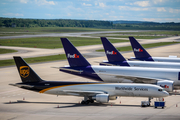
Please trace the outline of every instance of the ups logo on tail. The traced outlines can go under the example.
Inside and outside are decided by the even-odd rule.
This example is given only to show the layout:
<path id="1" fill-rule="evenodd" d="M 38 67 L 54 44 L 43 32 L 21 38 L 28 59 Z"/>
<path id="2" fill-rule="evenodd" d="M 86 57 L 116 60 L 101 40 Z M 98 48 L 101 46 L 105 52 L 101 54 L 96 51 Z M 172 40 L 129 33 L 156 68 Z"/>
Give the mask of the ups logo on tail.
<path id="1" fill-rule="evenodd" d="M 21 66 L 20 69 L 20 73 L 21 77 L 25 78 L 29 76 L 30 72 L 30 68 L 27 66 Z"/>

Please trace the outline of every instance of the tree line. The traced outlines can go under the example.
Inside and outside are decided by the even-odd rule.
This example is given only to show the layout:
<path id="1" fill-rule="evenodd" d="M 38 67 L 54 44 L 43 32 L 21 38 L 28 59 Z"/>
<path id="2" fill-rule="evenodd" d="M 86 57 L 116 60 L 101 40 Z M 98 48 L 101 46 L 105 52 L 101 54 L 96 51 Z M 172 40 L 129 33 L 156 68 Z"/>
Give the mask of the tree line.
<path id="1" fill-rule="evenodd" d="M 7 18 L 0 18 L 0 26 L 8 27 L 12 27 L 12 25 L 16 25 L 16 27 L 96 27 L 94 28 L 99 27 L 109 27 L 113 25 L 113 23 L 108 21 L 89 20 L 78 20 L 62 19 L 29 19 Z"/>
<path id="2" fill-rule="evenodd" d="M 113 28 L 116 29 L 120 29 L 135 30 L 178 30 L 179 32 L 180 28 L 180 23 L 136 23 L 138 24 L 134 23 L 132 24 L 113 24 Z"/>
<path id="3" fill-rule="evenodd" d="M 114 29 L 118 29 L 137 30 L 180 30 L 180 23 L 176 23 L 172 22 L 168 23 L 147 22 L 136 21 L 132 22 L 128 21 L 119 22 L 115 21 L 111 21 L 93 20 L 80 20 L 62 19 L 31 19 L 13 18 L 6 18 L 0 17 L 0 27 L 77 27 L 96 28 L 103 28 Z"/>

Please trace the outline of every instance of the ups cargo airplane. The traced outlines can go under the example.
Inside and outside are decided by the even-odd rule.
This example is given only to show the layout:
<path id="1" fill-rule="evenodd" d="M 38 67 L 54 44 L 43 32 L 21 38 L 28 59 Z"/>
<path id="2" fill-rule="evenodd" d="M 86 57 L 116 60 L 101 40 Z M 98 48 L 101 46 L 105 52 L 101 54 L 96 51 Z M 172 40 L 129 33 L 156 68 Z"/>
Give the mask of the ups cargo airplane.
<path id="1" fill-rule="evenodd" d="M 126 61 L 126 60 L 121 54 L 110 42 L 107 38 L 103 37 L 101 37 L 101 39 L 105 52 L 106 55 L 108 59 L 108 61 L 101 62 L 100 65 L 106 65 L 110 66 L 114 65 L 117 66 L 121 66 L 138 67 L 144 67 L 161 68 L 167 68 L 180 69 L 180 63 L 162 62 L 156 62 L 140 61 Z"/>
<path id="2" fill-rule="evenodd" d="M 85 98 L 81 103 L 84 104 L 93 103 L 95 99 L 97 102 L 106 103 L 110 100 L 114 100 L 119 96 L 128 96 L 139 97 L 143 97 L 154 98 L 152 97 L 159 98 L 166 97 L 170 94 L 169 93 L 159 86 L 155 85 L 147 84 L 146 85 L 142 84 L 132 84 L 128 83 L 124 84 L 120 83 L 103 83 L 79 82 L 75 82 L 55 81 L 46 81 L 41 79 L 25 61 L 20 57 L 14 57 L 15 62 L 20 75 L 22 81 L 21 83 L 11 84 L 10 85 L 16 86 L 25 89 L 41 93 L 43 93 L 55 95 L 66 95 L 81 96 Z"/>
<path id="3" fill-rule="evenodd" d="M 148 61 L 163 62 L 176 62 L 180 63 L 180 58 L 174 57 L 152 57 L 139 43 L 134 37 L 129 37 L 133 51 L 134 51 L 135 59 L 134 57 L 130 57 L 132 58 L 128 60 L 133 60 Z"/>
<path id="4" fill-rule="evenodd" d="M 106 66 L 96 66 L 90 65 L 90 64 L 80 53 L 71 43 L 67 38 L 61 38 L 62 43 L 69 63 L 69 66 L 62 67 L 58 67 L 59 70 L 63 72 L 80 76 L 96 80 L 105 82 L 124 83 L 132 82 L 139 83 L 147 83 L 156 84 L 162 87 L 167 91 L 172 93 L 174 89 L 180 89 L 180 69 L 172 69 L 156 68 L 152 68 L 134 67 Z"/>

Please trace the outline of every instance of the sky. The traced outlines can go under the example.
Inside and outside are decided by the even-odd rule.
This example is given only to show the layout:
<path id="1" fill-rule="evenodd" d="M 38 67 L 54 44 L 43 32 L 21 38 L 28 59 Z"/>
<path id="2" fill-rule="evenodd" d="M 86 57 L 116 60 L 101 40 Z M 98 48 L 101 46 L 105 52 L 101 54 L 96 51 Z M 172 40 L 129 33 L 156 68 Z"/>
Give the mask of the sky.
<path id="1" fill-rule="evenodd" d="M 180 22 L 180 0 L 0 0 L 0 17 L 17 18 L 21 18 L 44 19 L 70 19 L 93 20 L 108 20 L 112 21 L 117 20 L 140 21 L 166 22 Z"/>

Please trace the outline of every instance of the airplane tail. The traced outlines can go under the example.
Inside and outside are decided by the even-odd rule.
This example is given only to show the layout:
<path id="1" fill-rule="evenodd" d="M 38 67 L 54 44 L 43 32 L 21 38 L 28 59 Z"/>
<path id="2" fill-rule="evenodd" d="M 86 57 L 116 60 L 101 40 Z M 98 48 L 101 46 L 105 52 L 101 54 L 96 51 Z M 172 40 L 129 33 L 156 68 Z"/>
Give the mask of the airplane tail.
<path id="1" fill-rule="evenodd" d="M 134 54 L 136 58 L 146 58 L 151 57 L 149 53 L 144 49 L 134 37 L 129 37 L 133 51 L 134 51 Z"/>
<path id="2" fill-rule="evenodd" d="M 23 83 L 24 83 L 39 82 L 43 80 L 33 71 L 33 70 L 22 58 L 18 56 L 14 56 L 14 60 L 16 64 L 17 68 L 19 72 L 19 74 Z"/>
<path id="3" fill-rule="evenodd" d="M 101 37 L 101 40 L 104 47 L 105 53 L 107 57 L 109 62 L 126 61 L 126 60 L 120 53 L 111 43 L 106 37 Z"/>
<path id="4" fill-rule="evenodd" d="M 66 56 L 68 60 L 70 67 L 76 67 L 80 66 L 78 67 L 85 66 L 89 66 L 90 64 L 82 55 L 72 44 L 67 38 L 61 38 L 62 43 L 64 48 L 64 50 L 66 54 Z"/>

